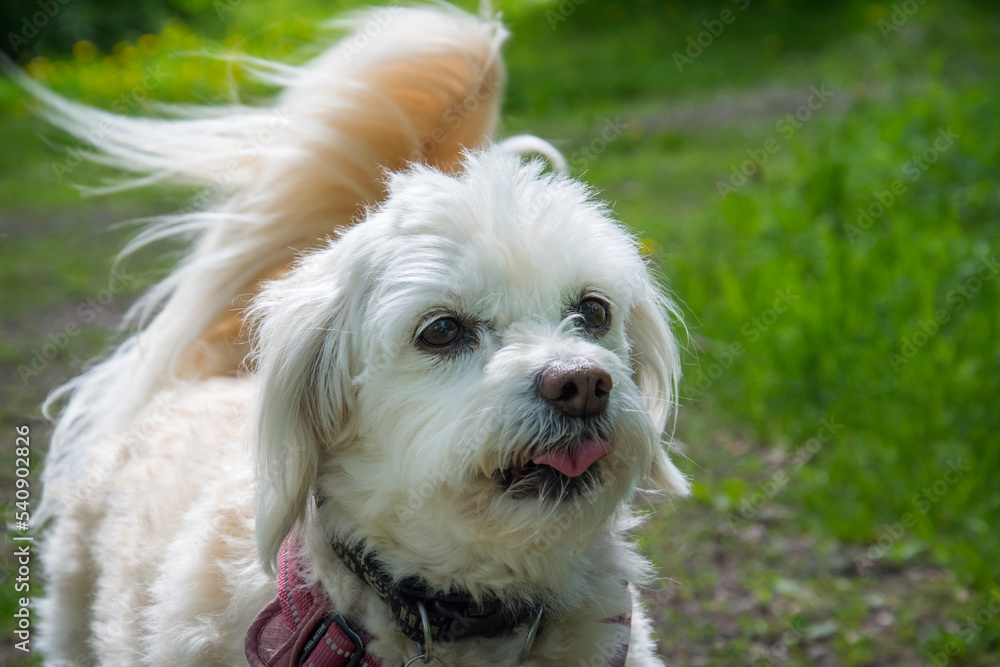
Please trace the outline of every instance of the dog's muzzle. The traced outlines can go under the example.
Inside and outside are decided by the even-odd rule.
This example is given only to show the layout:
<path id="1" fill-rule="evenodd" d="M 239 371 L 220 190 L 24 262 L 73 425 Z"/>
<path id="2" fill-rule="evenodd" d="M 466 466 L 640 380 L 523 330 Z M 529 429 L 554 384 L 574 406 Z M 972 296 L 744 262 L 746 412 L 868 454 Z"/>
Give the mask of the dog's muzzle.
<path id="1" fill-rule="evenodd" d="M 611 375 L 598 363 L 586 358 L 569 358 L 550 363 L 538 374 L 536 384 L 537 392 L 543 403 L 554 412 L 555 422 L 565 424 L 567 435 L 543 438 L 548 444 L 537 447 L 495 474 L 494 478 L 506 496 L 514 498 L 532 498 L 543 497 L 566 499 L 587 491 L 603 482 L 597 462 L 613 453 L 614 446 L 602 419 L 606 412 L 613 385 Z"/>

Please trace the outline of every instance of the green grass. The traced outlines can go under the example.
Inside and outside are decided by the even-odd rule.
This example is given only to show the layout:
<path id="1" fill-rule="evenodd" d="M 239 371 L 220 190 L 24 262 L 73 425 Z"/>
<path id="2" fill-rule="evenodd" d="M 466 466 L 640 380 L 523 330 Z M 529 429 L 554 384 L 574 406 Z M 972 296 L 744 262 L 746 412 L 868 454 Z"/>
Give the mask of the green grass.
<path id="1" fill-rule="evenodd" d="M 689 373 L 688 389 L 765 440 L 797 444 L 812 436 L 825 416 L 844 425 L 837 437 L 817 455 L 818 465 L 789 488 L 826 528 L 842 538 L 864 541 L 874 538 L 881 524 L 915 509 L 922 515 L 915 532 L 938 557 L 986 586 L 998 575 L 1000 545 L 988 536 L 1000 517 L 995 477 L 1000 461 L 994 444 L 1000 415 L 995 409 L 1000 355 L 1000 321 L 995 317 L 1000 287 L 993 259 L 1000 248 L 1000 198 L 996 189 L 1000 143 L 996 90 L 986 81 L 951 81 L 935 77 L 908 77 L 915 57 L 924 61 L 930 73 L 946 54 L 933 48 L 898 52 L 906 67 L 881 62 L 868 81 L 851 82 L 838 94 L 849 98 L 848 113 L 818 113 L 782 149 L 788 159 L 764 165 L 750 184 L 720 201 L 717 195 L 682 229 L 663 228 L 664 246 L 679 248 L 666 273 L 699 321 L 700 365 Z M 936 498 L 927 512 L 914 495 L 943 479 L 950 460 L 963 459 L 972 468 Z M 736 341 L 746 349 L 716 383 L 710 379 L 714 364 L 725 365 L 727 347 Z M 884 100 L 866 98 L 866 88 L 894 81 L 904 82 Z M 983 38 L 980 67 L 996 66 L 998 52 Z M 878 213 L 884 201 L 884 212 L 862 231 L 858 207 Z M 774 311 L 779 290 L 796 295 L 784 314 Z M 935 160 L 924 169 L 910 161 L 924 151 Z M 950 145 L 938 134 L 947 128 L 959 137 Z"/>
<path id="2" fill-rule="evenodd" d="M 893 4 L 852 3 L 804 13 L 780 2 L 754 3 L 679 72 L 673 57 L 729 4 L 636 2 L 628 12 L 613 3 L 584 2 L 563 17 L 556 2 L 501 3 L 515 35 L 506 52 L 511 76 L 504 133 L 531 131 L 556 141 L 585 179 L 600 188 L 623 220 L 638 231 L 685 310 L 690 331 L 679 432 L 696 489 L 692 501 L 663 509 L 652 521 L 642 544 L 679 587 L 653 599 L 662 642 L 676 664 L 750 664 L 755 656 L 772 655 L 774 664 L 921 665 L 957 641 L 963 652 L 947 664 L 996 665 L 999 634 L 995 621 L 970 634 L 964 618 L 986 607 L 1000 577 L 1000 485 L 1000 409 L 1000 281 L 988 267 L 1000 250 L 1000 101 L 1000 13 L 987 3 L 926 3 L 896 32 L 882 34 Z M 80 304 L 107 285 L 107 262 L 126 232 L 96 233 L 102 223 L 177 203 L 179 194 L 142 193 L 87 203 L 58 182 L 51 165 L 61 156 L 36 135 L 59 137 L 29 118 L 12 87 L 0 81 L 0 143 L 16 150 L 0 152 L 0 212 L 8 237 L 0 240 L 0 290 L 12 333 L 0 347 L 5 379 Z M 45 65 L 56 89 L 108 107 L 126 91 L 118 74 L 162 62 L 170 81 L 156 92 L 159 99 L 181 101 L 224 95 L 226 69 L 171 54 L 203 44 L 241 44 L 262 55 L 299 58 L 318 37 L 311 19 L 323 15 L 320 3 L 298 4 L 276 22 L 263 1 L 245 0 L 226 24 L 205 20 L 190 30 L 176 25 L 147 49 Z M 45 383 L 67 378 L 106 338 L 89 332 L 47 371 Z M 45 394 L 38 379 L 23 390 L 5 390 L 5 433 Z M 783 117 L 808 101 L 814 87 L 833 92 L 793 131 Z M 9 621 L 9 585 L 2 584 L 0 633 Z M 97 183 L 102 173 L 81 167 L 72 180 Z M 766 653 L 792 629 L 787 655 Z M 926 150 L 933 161 L 923 169 L 912 161 Z M 752 156 L 746 180 L 730 178 Z"/>

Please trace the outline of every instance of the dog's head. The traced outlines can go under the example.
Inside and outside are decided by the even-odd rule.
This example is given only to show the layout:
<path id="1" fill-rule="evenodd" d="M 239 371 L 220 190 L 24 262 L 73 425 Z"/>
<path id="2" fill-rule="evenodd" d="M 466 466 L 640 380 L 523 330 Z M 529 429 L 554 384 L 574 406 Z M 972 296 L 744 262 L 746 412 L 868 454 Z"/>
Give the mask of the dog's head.
<path id="1" fill-rule="evenodd" d="M 391 565 L 426 563 L 425 577 L 463 572 L 489 553 L 507 563 L 537 556 L 558 544 L 579 547 L 643 486 L 653 485 L 683 495 L 688 484 L 667 457 L 660 440 L 674 400 L 678 371 L 677 347 L 670 327 L 671 305 L 659 292 L 633 240 L 583 185 L 498 148 L 468 155 L 463 171 L 455 177 L 421 166 L 391 177 L 387 201 L 326 248 L 303 257 L 288 277 L 270 284 L 256 301 L 258 371 L 261 378 L 258 431 L 259 478 L 257 528 L 262 557 L 269 562 L 296 521 L 317 521 L 343 539 L 366 538 Z"/>

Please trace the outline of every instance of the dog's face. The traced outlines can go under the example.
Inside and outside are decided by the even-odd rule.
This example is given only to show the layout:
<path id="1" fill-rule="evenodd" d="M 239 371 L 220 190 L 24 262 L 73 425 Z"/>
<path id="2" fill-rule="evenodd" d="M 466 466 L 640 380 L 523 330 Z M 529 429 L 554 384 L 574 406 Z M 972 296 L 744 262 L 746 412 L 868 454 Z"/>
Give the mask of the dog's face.
<path id="1" fill-rule="evenodd" d="M 259 432 L 262 491 L 258 505 L 258 535 L 268 556 L 311 502 L 310 492 L 324 498 L 319 519 L 329 530 L 369 539 L 388 560 L 437 563 L 443 573 L 460 571 L 483 553 L 506 561 L 586 541 L 637 488 L 649 483 L 683 494 L 687 483 L 665 455 L 659 440 L 673 400 L 677 371 L 676 347 L 667 322 L 665 305 L 631 239 L 579 185 L 495 148 L 469 157 L 464 172 L 455 178 L 423 167 L 391 178 L 388 201 L 325 250 L 306 257 L 287 279 L 274 283 L 258 298 L 258 355 L 262 385 Z"/>

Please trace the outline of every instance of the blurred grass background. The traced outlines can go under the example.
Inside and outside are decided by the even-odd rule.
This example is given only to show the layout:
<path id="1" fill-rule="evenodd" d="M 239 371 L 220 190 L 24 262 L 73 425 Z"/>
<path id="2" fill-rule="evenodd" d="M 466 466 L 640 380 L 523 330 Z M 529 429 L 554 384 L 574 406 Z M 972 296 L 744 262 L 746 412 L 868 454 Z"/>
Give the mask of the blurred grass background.
<path id="1" fill-rule="evenodd" d="M 627 2 L 515 0 L 497 2 L 514 34 L 506 50 L 510 74 L 504 133 L 534 132 L 560 145 L 582 178 L 598 187 L 641 238 L 685 310 L 690 331 L 678 431 L 684 468 L 694 479 L 694 499 L 660 508 L 641 541 L 667 579 L 652 598 L 663 653 L 675 665 L 998 665 L 1000 627 L 1000 437 L 1000 266 L 1000 8 L 989 2 Z M 32 424 L 36 474 L 46 433 L 37 408 L 47 391 L 77 372 L 109 339 L 106 329 L 165 263 L 153 254 L 129 265 L 123 290 L 109 287 L 110 259 L 132 230 L 111 223 L 182 206 L 189 191 L 134 192 L 83 199 L 72 184 L 98 185 L 110 174 L 75 162 L 72 143 L 31 116 L 31 106 L 6 78 L 0 81 L 0 247 L 3 509 L 12 517 L 14 424 Z M 17 2 L 0 8 L 4 49 L 33 76 L 69 97 L 134 115 L 150 114 L 152 101 L 205 103 L 263 99 L 269 90 L 246 83 L 240 68 L 203 54 L 245 53 L 299 63 L 331 41 L 319 22 L 359 2 L 212 0 Z M 82 329 L 36 374 L 30 360 L 72 322 Z M 15 597 L 11 578 L 0 584 L 0 635 L 10 636 Z M 9 542 L 4 571 L 12 574 Z"/>

